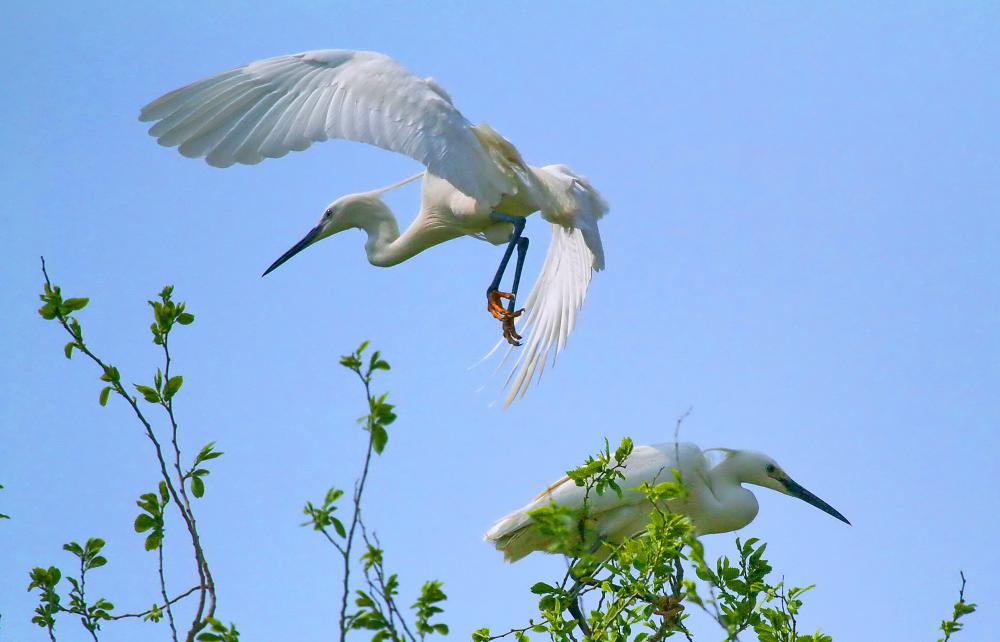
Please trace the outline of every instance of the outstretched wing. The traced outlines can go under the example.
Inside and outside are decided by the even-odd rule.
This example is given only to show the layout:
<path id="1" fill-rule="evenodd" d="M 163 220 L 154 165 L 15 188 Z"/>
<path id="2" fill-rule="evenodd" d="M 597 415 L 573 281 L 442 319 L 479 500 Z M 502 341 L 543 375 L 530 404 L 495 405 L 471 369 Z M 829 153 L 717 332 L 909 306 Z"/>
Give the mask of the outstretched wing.
<path id="1" fill-rule="evenodd" d="M 308 148 L 312 143 L 337 138 L 367 143 L 408 155 L 471 197 L 494 203 L 511 187 L 511 178 L 500 171 L 479 142 L 468 120 L 452 105 L 449 95 L 433 81 L 416 76 L 390 57 L 374 52 L 327 49 L 277 57 L 256 62 L 182 87 L 146 105 L 140 112 L 140 121 L 159 121 L 148 131 L 162 146 L 177 146 L 185 157 L 204 158 L 211 165 L 224 168 L 235 163 L 252 164 Z"/>
<path id="2" fill-rule="evenodd" d="M 564 348 L 575 325 L 576 316 L 586 297 L 593 272 L 604 269 L 604 254 L 597 221 L 607 210 L 607 205 L 593 186 L 564 166 L 548 166 L 535 172 L 546 186 L 550 201 L 541 213 L 545 219 L 553 222 L 551 241 L 541 272 L 524 305 L 525 311 L 516 324 L 518 331 L 524 338 L 506 383 L 509 387 L 505 407 L 510 405 L 514 399 L 525 394 L 534 377 L 540 378 L 550 357 L 553 365 L 558 354 Z M 508 348 L 504 361 L 510 357 L 512 348 Z"/>

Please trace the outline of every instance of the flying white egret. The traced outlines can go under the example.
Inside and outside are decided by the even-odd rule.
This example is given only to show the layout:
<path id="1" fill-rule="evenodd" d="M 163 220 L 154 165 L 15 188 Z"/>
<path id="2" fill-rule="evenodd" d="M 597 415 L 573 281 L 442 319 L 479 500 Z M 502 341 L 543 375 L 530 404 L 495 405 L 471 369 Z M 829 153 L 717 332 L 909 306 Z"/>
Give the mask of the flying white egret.
<path id="1" fill-rule="evenodd" d="M 305 248 L 340 231 L 356 227 L 367 233 L 365 248 L 370 263 L 381 267 L 394 266 L 437 244 L 467 235 L 507 248 L 487 292 L 487 310 L 502 323 L 503 337 L 514 347 L 525 337 L 525 345 L 508 378 L 508 405 L 564 347 L 587 292 L 592 273 L 605 267 L 598 222 L 608 207 L 591 183 L 564 165 L 528 166 L 514 146 L 486 124 L 473 126 L 453 105 L 449 94 L 432 79 L 417 77 L 387 55 L 366 51 L 318 50 L 262 60 L 182 87 L 151 102 L 140 111 L 141 121 L 157 121 L 148 132 L 163 146 L 177 146 L 185 157 L 202 158 L 215 167 L 254 163 L 308 148 L 312 143 L 334 138 L 363 142 L 408 155 L 426 166 L 426 172 L 384 188 L 341 197 L 326 207 L 318 224 L 265 271 L 265 275 Z M 516 298 L 528 240 L 522 233 L 526 217 L 537 211 L 551 224 L 552 238 L 542 271 L 522 310 L 516 309 Z M 413 224 L 401 235 L 395 216 L 382 200 L 384 192 L 423 177 L 421 205 Z M 501 280 L 515 248 L 518 254 L 510 292 L 499 291 Z"/>
<path id="2" fill-rule="evenodd" d="M 669 443 L 635 447 L 625 462 L 624 478 L 618 482 L 623 490 L 623 498 L 610 491 L 601 495 L 591 494 L 588 500 L 588 514 L 600 539 L 616 543 L 643 531 L 648 524 L 653 507 L 644 494 L 635 489 L 645 482 L 671 481 L 673 468 L 678 470 L 688 494 L 686 498 L 668 501 L 666 509 L 685 515 L 691 519 L 698 534 L 722 533 L 739 529 L 749 524 L 758 514 L 758 502 L 753 493 L 741 484 L 762 486 L 803 500 L 845 523 L 851 524 L 843 515 L 793 480 L 771 457 L 754 451 L 716 448 L 703 451 L 693 443 Z M 531 503 L 499 520 L 485 535 L 510 562 L 516 561 L 534 551 L 545 551 L 552 542 L 538 531 L 529 515 L 530 511 L 553 502 L 577 509 L 582 508 L 586 490 L 564 476 L 537 496 Z M 714 467 L 704 453 L 713 451 L 722 452 L 725 458 Z"/>

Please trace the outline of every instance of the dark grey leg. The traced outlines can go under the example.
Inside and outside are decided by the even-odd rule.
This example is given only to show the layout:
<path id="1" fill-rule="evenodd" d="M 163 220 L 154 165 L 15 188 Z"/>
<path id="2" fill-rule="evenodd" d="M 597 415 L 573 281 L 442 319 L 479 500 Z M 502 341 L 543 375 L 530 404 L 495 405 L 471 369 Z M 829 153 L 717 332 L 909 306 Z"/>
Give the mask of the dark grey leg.
<path id="1" fill-rule="evenodd" d="M 522 237 L 518 240 L 517 247 L 518 255 L 515 269 L 515 273 L 511 292 L 512 296 L 508 305 L 508 312 L 513 313 L 516 306 L 516 301 L 522 269 L 529 243 L 528 237 Z"/>
<path id="2" fill-rule="evenodd" d="M 579 626 L 584 635 L 590 637 L 591 631 L 582 610 L 581 599 L 579 595 L 579 591 L 582 586 L 578 581 L 569 591 L 572 601 L 568 608 L 571 614 L 576 619 Z"/>
<path id="3" fill-rule="evenodd" d="M 503 257 L 493 280 L 487 290 L 487 294 L 499 289 L 500 283 L 515 248 L 518 244 L 525 225 L 525 218 L 521 217 L 515 217 L 499 212 L 492 212 L 490 218 L 496 221 L 511 223 L 514 228 L 510 238 Z M 523 262 L 519 252 L 519 264 Z"/>
<path id="4" fill-rule="evenodd" d="M 516 309 L 516 296 L 518 291 L 521 273 L 529 242 L 527 238 L 522 236 L 525 225 L 525 217 L 516 217 L 500 212 L 494 212 L 489 216 L 492 220 L 509 223 L 514 227 L 498 269 L 487 291 L 488 310 L 494 317 L 502 322 L 504 338 L 512 345 L 519 346 L 521 337 L 517 333 L 514 326 L 515 320 L 523 312 Z M 516 246 L 518 254 L 512 290 L 509 294 L 499 290 L 500 284 Z M 508 299 L 509 303 L 505 311 L 501 299 Z"/>

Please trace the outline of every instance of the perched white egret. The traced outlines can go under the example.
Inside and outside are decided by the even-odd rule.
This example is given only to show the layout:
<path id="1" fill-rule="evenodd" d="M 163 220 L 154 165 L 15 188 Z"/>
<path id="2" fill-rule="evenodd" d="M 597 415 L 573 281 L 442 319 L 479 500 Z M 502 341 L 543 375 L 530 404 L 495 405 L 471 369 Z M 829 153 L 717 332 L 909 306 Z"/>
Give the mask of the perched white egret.
<path id="1" fill-rule="evenodd" d="M 592 272 L 604 268 L 604 256 L 597 223 L 608 207 L 593 185 L 564 165 L 528 166 L 514 146 L 486 124 L 473 126 L 453 105 L 449 94 L 432 79 L 417 77 L 387 55 L 366 51 L 318 50 L 262 60 L 182 87 L 151 102 L 140 111 L 141 121 L 157 121 L 149 131 L 162 146 L 178 146 L 180 153 L 218 167 L 254 163 L 308 148 L 312 143 L 334 138 L 363 142 L 408 155 L 426 166 L 426 172 L 384 188 L 343 196 L 326 207 L 318 224 L 263 273 L 273 270 L 306 247 L 341 231 L 356 227 L 367 233 L 366 253 L 373 266 L 393 266 L 439 243 L 468 235 L 507 248 L 495 276 L 487 289 L 487 310 L 501 322 L 504 338 L 516 347 L 524 334 L 525 346 L 509 375 L 507 404 L 525 392 L 534 375 L 563 349 L 587 292 Z M 522 310 L 516 309 L 516 297 L 528 239 L 522 233 L 527 216 L 537 211 L 551 224 L 552 238 L 542 271 Z M 421 206 L 411 227 L 401 234 L 395 216 L 382 200 L 384 192 L 423 177 Z M 501 280 L 515 248 L 518 254 L 511 292 L 500 292 Z"/>
<path id="2" fill-rule="evenodd" d="M 668 501 L 667 510 L 689 516 L 698 534 L 720 533 L 737 530 L 749 524 L 758 513 L 758 502 L 753 493 L 741 484 L 751 484 L 768 488 L 803 500 L 845 523 L 851 524 L 843 515 L 793 480 L 771 457 L 754 451 L 716 448 L 703 451 L 693 443 L 669 443 L 636 447 L 625 462 L 624 478 L 618 482 L 623 490 L 623 498 L 610 491 L 602 495 L 590 494 L 587 510 L 600 539 L 616 542 L 642 532 L 648 524 L 653 507 L 644 494 L 636 489 L 644 482 L 654 483 L 673 479 L 672 470 L 677 469 L 688 493 L 686 498 Z M 551 543 L 533 524 L 528 512 L 551 502 L 581 509 L 586 491 L 564 476 L 537 496 L 531 503 L 499 520 L 484 536 L 513 563 L 534 551 L 545 551 Z M 713 451 L 722 453 L 723 461 L 713 466 L 705 453 Z"/>

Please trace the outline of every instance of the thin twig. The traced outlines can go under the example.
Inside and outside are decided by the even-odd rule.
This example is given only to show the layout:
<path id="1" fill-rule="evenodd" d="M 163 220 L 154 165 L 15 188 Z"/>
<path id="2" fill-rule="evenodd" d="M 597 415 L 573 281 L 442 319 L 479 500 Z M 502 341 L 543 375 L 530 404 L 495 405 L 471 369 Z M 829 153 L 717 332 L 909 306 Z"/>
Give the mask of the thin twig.
<path id="1" fill-rule="evenodd" d="M 193 620 L 192 626 L 187 637 L 187 642 L 191 642 L 197 632 L 205 627 L 205 617 L 214 617 L 216 606 L 216 597 L 214 581 L 207 563 L 197 530 L 196 522 L 184 482 L 185 476 L 181 469 L 180 461 L 181 453 L 178 440 L 178 428 L 173 409 L 173 398 L 160 401 L 168 416 L 171 427 L 171 442 L 175 456 L 174 465 L 177 476 L 179 489 L 190 524 L 189 529 L 194 550 L 201 589 L 197 608 Z M 164 379 L 169 382 L 171 361 L 168 343 L 169 337 L 164 335 L 162 344 L 165 358 Z M 208 610 L 205 614 L 206 596 L 208 603 Z"/>
<path id="2" fill-rule="evenodd" d="M 90 634 L 94 642 L 99 642 L 96 632 L 96 627 L 92 621 L 92 617 L 87 606 L 85 594 L 85 576 L 86 572 L 84 559 L 85 557 L 82 553 L 80 556 L 80 587 L 81 619 L 85 628 Z"/>
<path id="3" fill-rule="evenodd" d="M 374 436 L 373 427 L 374 419 L 371 415 L 371 410 L 373 399 L 370 388 L 370 377 L 363 376 L 359 370 L 354 370 L 364 385 L 369 409 L 368 422 L 369 438 L 361 476 L 355 486 L 353 497 L 354 507 L 351 524 L 342 554 L 343 560 L 343 590 L 339 623 L 341 642 L 346 642 L 346 629 L 348 595 L 350 590 L 349 586 L 351 554 L 355 533 L 361 514 L 361 501 L 368 474 L 374 443 Z"/>
<path id="4" fill-rule="evenodd" d="M 168 597 L 165 579 L 163 561 L 163 543 L 161 539 L 158 549 L 158 572 L 160 583 L 161 595 L 163 598 L 168 619 L 168 623 L 171 631 L 172 641 L 177 642 L 177 632 L 171 606 L 171 603 Z"/>
<path id="5" fill-rule="evenodd" d="M 529 625 L 521 628 L 513 628 L 501 634 L 496 635 L 485 638 L 485 642 L 490 642 L 494 640 L 498 640 L 513 634 L 522 634 L 532 629 L 536 625 L 530 624 Z"/>
<path id="6" fill-rule="evenodd" d="M 202 586 L 195 586 L 169 600 L 165 600 L 164 606 L 159 608 L 166 609 L 171 605 L 176 603 L 195 592 L 201 590 Z M 111 616 L 107 619 L 116 620 L 131 618 L 139 618 L 144 617 L 153 612 L 158 605 L 153 605 L 155 607 L 139 613 L 130 613 Z"/>

